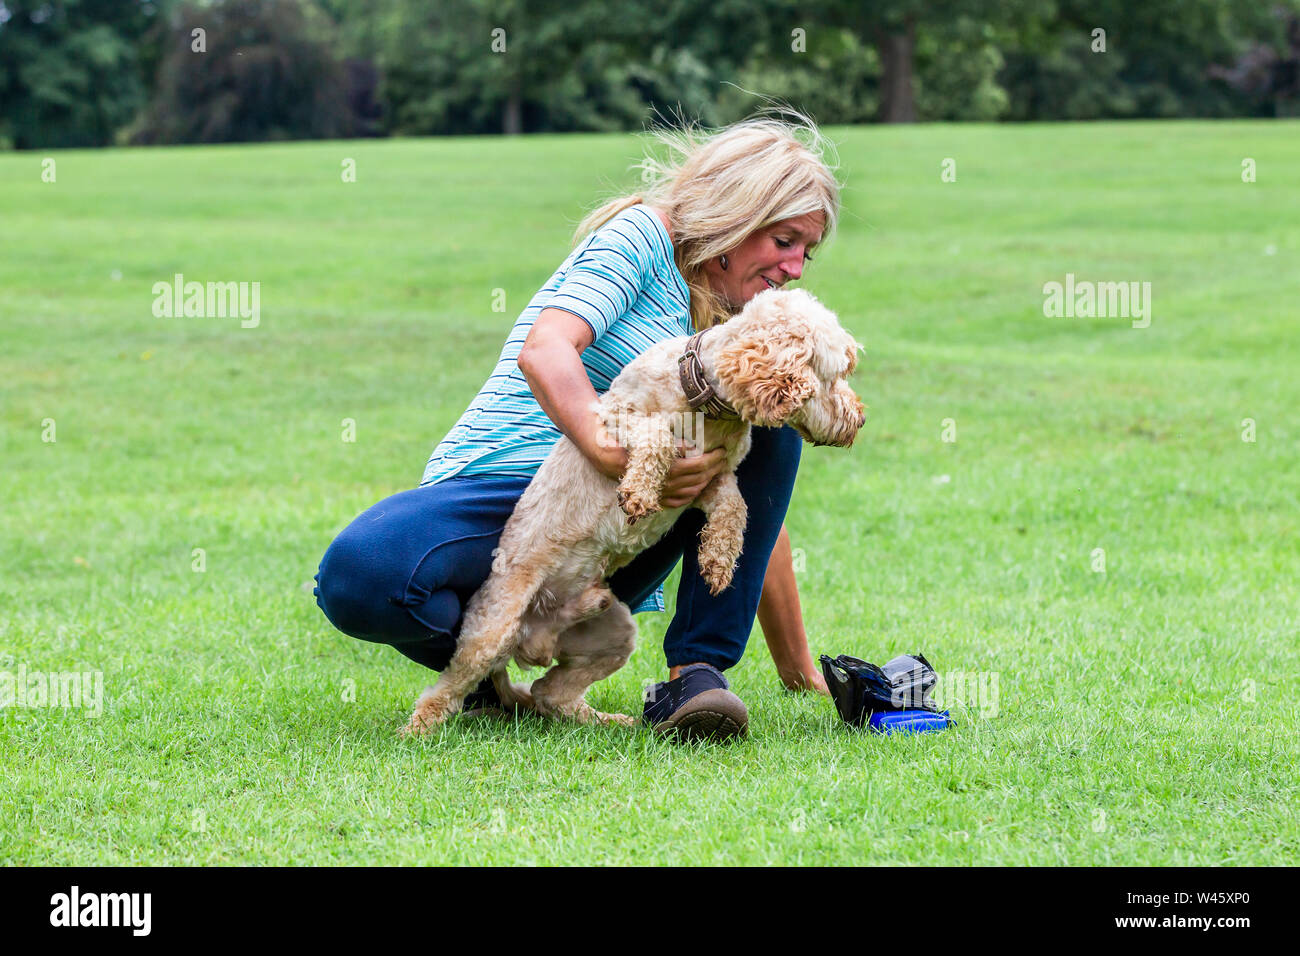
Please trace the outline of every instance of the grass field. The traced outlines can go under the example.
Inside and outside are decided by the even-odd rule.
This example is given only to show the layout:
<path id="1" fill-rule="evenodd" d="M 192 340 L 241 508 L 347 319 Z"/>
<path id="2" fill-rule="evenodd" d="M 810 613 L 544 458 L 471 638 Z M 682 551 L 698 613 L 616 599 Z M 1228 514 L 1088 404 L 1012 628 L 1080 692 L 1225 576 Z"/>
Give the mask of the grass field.
<path id="1" fill-rule="evenodd" d="M 757 627 L 733 682 L 751 709 L 751 738 L 730 748 L 674 748 L 645 732 L 462 720 L 431 741 L 399 742 L 394 731 L 431 675 L 395 652 L 336 633 L 315 606 L 309 582 L 331 537 L 376 500 L 417 484 L 428 455 L 488 375 L 512 319 L 567 252 L 568 235 L 586 205 L 632 182 L 633 136 L 421 140 L 53 153 L 56 182 L 42 182 L 42 154 L 0 154 L 0 672 L 102 672 L 103 710 L 10 706 L 0 711 L 0 863 L 674 863 L 1279 864 L 1296 862 L 1300 646 L 1300 128 L 1293 122 L 837 128 L 846 205 L 841 229 L 804 281 L 868 348 L 854 382 L 870 409 L 854 449 L 807 448 L 789 518 L 812 649 L 881 661 L 911 649 L 997 694 L 961 705 L 947 734 L 872 738 L 839 725 L 828 700 L 782 692 Z M 152 285 L 178 273 L 188 280 L 260 282 L 260 325 L 244 329 L 237 318 L 155 318 Z M 1151 282 L 1151 320 L 1045 317 L 1043 285 L 1076 280 Z M 641 684 L 662 674 L 665 615 L 649 615 L 630 666 L 592 691 L 600 709 L 639 712 Z M 1258 181 L 1242 183 L 1242 159 L 1256 160 Z M 956 182 L 941 182 L 943 159 L 956 159 Z"/>

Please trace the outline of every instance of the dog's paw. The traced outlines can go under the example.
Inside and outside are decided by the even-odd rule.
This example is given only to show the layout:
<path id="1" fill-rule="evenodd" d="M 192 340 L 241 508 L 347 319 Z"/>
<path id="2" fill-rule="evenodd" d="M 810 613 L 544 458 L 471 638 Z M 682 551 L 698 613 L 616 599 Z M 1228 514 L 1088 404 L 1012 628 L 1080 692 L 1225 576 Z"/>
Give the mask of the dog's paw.
<path id="1" fill-rule="evenodd" d="M 658 502 L 649 499 L 635 492 L 628 492 L 622 490 L 618 491 L 618 502 L 620 507 L 629 518 L 628 525 L 634 524 L 637 520 L 660 510 Z"/>
<path id="2" fill-rule="evenodd" d="M 399 727 L 397 731 L 399 738 L 404 740 L 425 735 L 431 730 L 431 728 L 419 722 L 413 717 L 408 723 Z"/>
<path id="3" fill-rule="evenodd" d="M 417 710 L 411 717 L 407 724 L 399 728 L 398 733 L 400 738 L 405 739 L 427 735 L 443 723 L 443 720 L 421 715 Z"/>
<path id="4" fill-rule="evenodd" d="M 408 723 L 399 730 L 399 735 L 403 739 L 427 734 L 445 722 L 449 714 L 438 698 L 430 691 L 425 692 L 419 699 Z"/>
<path id="5" fill-rule="evenodd" d="M 731 563 L 701 556 L 699 564 L 701 575 L 708 585 L 711 595 L 717 596 L 729 587 L 732 581 L 734 567 Z"/>
<path id="6" fill-rule="evenodd" d="M 501 695 L 502 701 L 508 711 L 510 707 L 531 711 L 536 710 L 531 691 L 532 680 L 527 683 L 511 683 L 508 693 Z"/>
<path id="7" fill-rule="evenodd" d="M 613 725 L 633 728 L 638 725 L 638 721 L 634 718 L 628 715 L 622 714 L 612 714 L 601 712 L 593 711 L 593 720 L 603 725 Z"/>

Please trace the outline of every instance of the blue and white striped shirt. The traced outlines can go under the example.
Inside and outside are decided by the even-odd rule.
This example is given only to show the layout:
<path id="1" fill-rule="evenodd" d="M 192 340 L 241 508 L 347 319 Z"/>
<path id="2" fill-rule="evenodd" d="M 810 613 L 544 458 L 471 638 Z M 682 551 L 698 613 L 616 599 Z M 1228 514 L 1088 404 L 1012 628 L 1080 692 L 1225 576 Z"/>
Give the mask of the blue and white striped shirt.
<path id="1" fill-rule="evenodd" d="M 454 426 L 434 449 L 420 483 L 420 487 L 458 475 L 533 477 L 561 434 L 534 397 L 516 361 L 533 322 L 544 308 L 553 307 L 578 315 L 592 328 L 595 338 L 580 356 L 595 391 L 603 394 L 624 366 L 654 343 L 693 332 L 689 306 L 689 290 L 674 261 L 671 242 L 660 218 L 640 204 L 625 209 L 583 240 L 532 299 L 513 325 L 492 375 Z M 662 587 L 633 610 L 664 610 Z"/>

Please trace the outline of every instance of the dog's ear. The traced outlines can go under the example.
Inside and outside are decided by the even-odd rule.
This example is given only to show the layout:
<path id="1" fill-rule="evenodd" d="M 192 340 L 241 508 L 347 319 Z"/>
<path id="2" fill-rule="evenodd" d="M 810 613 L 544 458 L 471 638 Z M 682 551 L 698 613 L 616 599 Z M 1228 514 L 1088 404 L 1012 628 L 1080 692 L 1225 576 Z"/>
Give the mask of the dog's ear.
<path id="1" fill-rule="evenodd" d="M 811 397 L 817 392 L 818 380 L 809 367 L 804 366 L 796 370 L 779 372 L 772 378 L 756 382 L 751 390 L 756 406 L 755 419 L 769 425 L 781 424 Z"/>
<path id="2" fill-rule="evenodd" d="M 858 352 L 865 351 L 865 347 L 850 337 L 846 350 L 848 362 L 845 375 L 851 375 L 856 369 L 858 362 Z"/>
<path id="3" fill-rule="evenodd" d="M 745 335 L 721 350 L 715 363 L 714 370 L 733 405 L 745 420 L 762 425 L 779 425 L 817 391 L 818 380 L 811 367 L 812 347 L 787 329 L 774 332 L 770 326 Z"/>

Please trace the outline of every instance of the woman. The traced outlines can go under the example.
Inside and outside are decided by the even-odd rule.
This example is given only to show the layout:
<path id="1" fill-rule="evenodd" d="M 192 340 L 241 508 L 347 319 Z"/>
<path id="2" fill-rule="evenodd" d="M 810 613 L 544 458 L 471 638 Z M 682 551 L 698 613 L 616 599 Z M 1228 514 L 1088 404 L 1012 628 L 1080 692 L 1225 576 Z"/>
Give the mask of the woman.
<path id="1" fill-rule="evenodd" d="M 838 214 L 838 183 L 820 155 L 821 137 L 810 121 L 793 124 L 768 118 L 744 121 L 709 136 L 693 130 L 657 134 L 671 151 L 667 164 L 648 158 L 641 165 L 650 187 L 641 195 L 618 198 L 590 214 L 575 233 L 576 248 L 518 317 L 488 382 L 430 457 L 419 487 L 390 496 L 362 514 L 331 543 L 317 573 L 317 602 L 334 626 L 355 638 L 391 644 L 406 656 L 437 671 L 445 667 L 455 647 L 463 609 L 490 572 L 493 551 L 518 498 L 562 433 L 604 474 L 617 481 L 626 467 L 628 454 L 605 433 L 589 406 L 626 364 L 652 343 L 724 322 L 757 293 L 799 278 L 809 254 L 833 228 Z M 808 650 L 784 520 L 800 459 L 801 439 L 790 427 L 758 428 L 736 478 L 750 514 L 742 553 L 730 588 L 713 597 L 697 571 L 695 542 L 705 516 L 697 509 L 686 510 L 663 539 L 610 577 L 610 588 L 635 611 L 663 610 L 662 584 L 679 560 L 683 563 L 675 614 L 664 640 L 670 678 L 647 692 L 644 719 L 662 733 L 720 738 L 745 733 L 748 713 L 721 673 L 741 659 L 756 612 L 783 683 L 791 689 L 827 690 Z M 688 505 L 723 467 L 723 453 L 717 450 L 677 460 L 664 482 L 663 499 L 667 508 Z M 466 711 L 500 705 L 488 681 L 466 701 Z"/>

